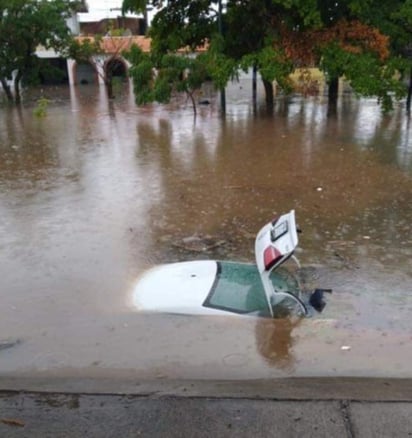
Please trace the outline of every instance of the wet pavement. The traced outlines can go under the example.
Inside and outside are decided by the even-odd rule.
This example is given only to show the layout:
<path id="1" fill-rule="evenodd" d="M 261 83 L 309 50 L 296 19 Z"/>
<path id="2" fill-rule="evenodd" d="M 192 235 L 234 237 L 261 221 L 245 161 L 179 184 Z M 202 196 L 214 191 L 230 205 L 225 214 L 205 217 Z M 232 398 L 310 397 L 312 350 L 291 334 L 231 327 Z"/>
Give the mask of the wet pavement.
<path id="1" fill-rule="evenodd" d="M 3 310 L 0 325 L 0 376 L 67 378 L 234 379 L 272 378 L 292 376 L 370 376 L 411 377 L 412 303 L 409 295 L 412 260 L 412 165 L 411 128 L 401 106 L 390 115 L 382 116 L 374 100 L 357 101 L 345 95 L 335 118 L 327 118 L 327 105 L 323 98 L 278 100 L 273 116 L 252 112 L 245 86 L 228 93 L 228 116 L 222 121 L 215 103 L 201 108 L 195 121 L 190 107 L 176 105 L 136 108 L 129 93 L 109 103 L 102 90 L 84 87 L 55 91 L 46 118 L 35 118 L 32 104 L 20 109 L 2 108 L 0 122 L 0 294 Z M 294 208 L 302 231 L 298 256 L 305 267 L 309 283 L 335 289 L 323 314 L 295 325 L 285 321 L 227 318 L 201 318 L 142 314 L 132 307 L 132 289 L 141 272 L 154 264 L 191 259 L 221 259 L 253 261 L 253 235 L 270 217 Z M 186 247 L 185 242 L 197 240 L 211 243 L 207 250 Z"/>
<path id="2" fill-rule="evenodd" d="M 411 380 L 353 379 L 283 379 L 276 381 L 251 383 L 239 382 L 210 382 L 203 384 L 199 382 L 183 382 L 165 385 L 146 385 L 144 391 L 134 395 L 121 393 L 92 394 L 71 392 L 0 392 L 0 435 L 10 437 L 123 437 L 208 437 L 212 435 L 223 437 L 293 437 L 297 436 L 314 437 L 404 437 L 412 435 L 412 423 L 410 419 L 412 411 Z"/>
<path id="3" fill-rule="evenodd" d="M 281 437 L 303 436 L 312 437 L 347 436 L 341 407 L 339 403 L 314 402 L 288 402 L 284 403 L 253 400 L 234 401 L 230 400 L 150 400 L 140 398 L 99 396 L 89 397 L 53 397 L 53 400 L 29 396 L 15 396 L 5 400 L 0 400 L 0 408 L 7 417 L 0 421 L 0 434 L 5 434 L 9 437 L 117 437 L 208 437 L 212 435 L 223 437 L 231 436 L 244 437 L 270 437 L 275 436 Z M 9 405 L 24 403 L 24 409 Z M 57 408 L 53 403 L 58 403 Z"/>

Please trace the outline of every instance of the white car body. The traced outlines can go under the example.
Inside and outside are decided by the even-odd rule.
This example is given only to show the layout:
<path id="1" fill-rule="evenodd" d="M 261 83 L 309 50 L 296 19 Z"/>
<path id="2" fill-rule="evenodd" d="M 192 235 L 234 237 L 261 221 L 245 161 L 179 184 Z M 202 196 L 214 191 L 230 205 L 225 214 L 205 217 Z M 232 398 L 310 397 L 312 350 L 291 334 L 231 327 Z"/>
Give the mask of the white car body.
<path id="1" fill-rule="evenodd" d="M 274 308 L 285 300 L 297 307 L 299 314 L 307 315 L 306 305 L 300 299 L 300 289 L 295 289 L 295 293 L 290 293 L 286 280 L 274 271 L 292 255 L 298 243 L 294 209 L 290 212 L 265 225 L 257 235 L 255 243 L 256 266 L 251 264 L 215 261 L 211 260 L 182 262 L 157 266 L 144 273 L 135 286 L 133 294 L 133 304 L 139 311 L 188 314 L 195 315 L 210 315 L 225 314 L 232 315 L 255 314 L 274 317 Z M 239 301 L 236 306 L 226 305 L 225 287 L 229 300 Z M 218 288 L 218 296 L 212 296 Z"/>
<path id="2" fill-rule="evenodd" d="M 145 273 L 136 286 L 133 297 L 133 302 L 137 309 L 147 311 L 153 311 L 169 313 L 206 314 L 219 314 L 223 312 L 217 310 L 204 308 L 202 305 L 212 287 L 216 277 L 218 265 L 216 261 L 210 260 L 193 261 L 168 264 L 157 266 L 151 269 Z"/>

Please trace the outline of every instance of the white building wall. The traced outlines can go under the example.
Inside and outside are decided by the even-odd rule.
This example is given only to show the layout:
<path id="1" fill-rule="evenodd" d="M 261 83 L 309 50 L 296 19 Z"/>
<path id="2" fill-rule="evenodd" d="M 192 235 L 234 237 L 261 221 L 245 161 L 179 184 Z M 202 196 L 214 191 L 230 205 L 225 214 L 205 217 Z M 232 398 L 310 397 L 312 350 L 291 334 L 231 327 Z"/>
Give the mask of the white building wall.
<path id="1" fill-rule="evenodd" d="M 73 35 L 79 35 L 80 33 L 80 26 L 77 13 L 72 13 L 72 15 L 68 20 L 67 18 L 66 23 L 70 30 Z"/>
<path id="2" fill-rule="evenodd" d="M 88 80 L 89 77 L 89 82 L 96 82 L 100 85 L 104 85 L 104 70 L 105 62 L 111 58 L 110 55 L 100 55 L 92 58 L 92 62 L 94 63 L 94 73 L 95 77 L 91 80 L 89 75 L 84 75 L 77 64 L 75 60 L 71 59 L 67 60 L 69 83 L 71 85 L 75 85 L 81 83 L 82 79 Z M 129 69 L 131 64 L 127 60 L 120 56 L 117 57 L 124 62 L 127 69 Z"/>

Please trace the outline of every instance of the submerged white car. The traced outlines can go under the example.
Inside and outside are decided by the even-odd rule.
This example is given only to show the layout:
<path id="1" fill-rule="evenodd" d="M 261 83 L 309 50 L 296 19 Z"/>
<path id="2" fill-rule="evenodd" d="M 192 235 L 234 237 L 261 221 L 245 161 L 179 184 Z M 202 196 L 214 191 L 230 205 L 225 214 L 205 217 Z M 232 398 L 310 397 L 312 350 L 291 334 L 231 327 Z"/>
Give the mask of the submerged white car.
<path id="1" fill-rule="evenodd" d="M 311 294 L 303 293 L 297 277 L 280 265 L 290 258 L 294 259 L 299 264 L 293 253 L 298 244 L 298 239 L 294 209 L 267 224 L 257 234 L 255 245 L 256 264 L 207 260 L 175 263 L 157 266 L 144 273 L 135 286 L 133 294 L 133 303 L 139 311 L 202 315 L 230 314 L 235 315 L 252 315 L 277 318 L 293 315 L 298 316 L 309 316 L 313 308 L 320 311 L 324 308 L 323 294 L 325 290 L 317 289 Z"/>

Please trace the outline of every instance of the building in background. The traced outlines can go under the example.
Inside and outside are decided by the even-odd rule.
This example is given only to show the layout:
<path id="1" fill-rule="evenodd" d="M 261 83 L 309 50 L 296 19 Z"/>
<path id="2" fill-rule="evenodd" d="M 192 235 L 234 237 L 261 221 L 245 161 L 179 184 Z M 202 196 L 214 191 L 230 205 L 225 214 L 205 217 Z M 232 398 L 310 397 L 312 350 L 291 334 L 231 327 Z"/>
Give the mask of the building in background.
<path id="1" fill-rule="evenodd" d="M 121 54 L 122 50 L 130 48 L 131 44 L 137 44 L 144 50 L 150 50 L 150 42 L 144 37 L 147 27 L 147 23 L 145 17 L 133 14 L 121 15 L 121 1 L 111 0 L 95 0 L 93 1 L 83 2 L 83 6 L 79 9 L 67 20 L 67 24 L 73 34 L 80 39 L 85 38 L 93 39 L 97 35 L 103 36 L 102 47 L 104 54 L 97 55 L 91 59 L 89 63 L 79 63 L 72 59 L 67 60 L 53 50 L 47 50 L 42 47 L 38 47 L 36 54 L 44 65 L 43 71 L 48 71 L 53 73 L 46 76 L 40 72 L 38 80 L 41 85 L 47 85 L 68 84 L 72 85 L 81 84 L 104 84 L 108 68 L 112 76 L 124 79 L 127 77 L 128 64 Z"/>

